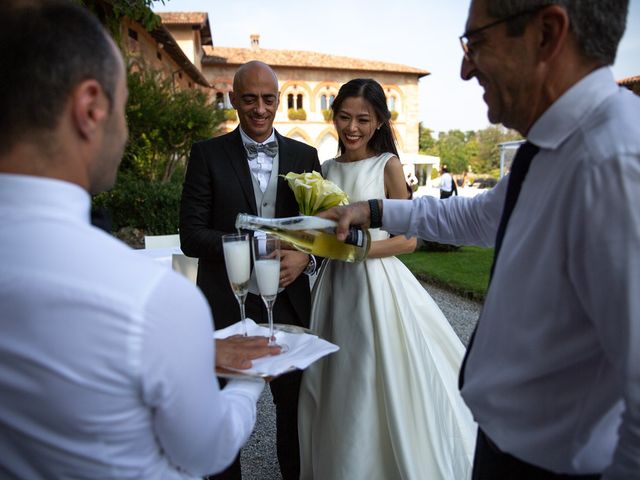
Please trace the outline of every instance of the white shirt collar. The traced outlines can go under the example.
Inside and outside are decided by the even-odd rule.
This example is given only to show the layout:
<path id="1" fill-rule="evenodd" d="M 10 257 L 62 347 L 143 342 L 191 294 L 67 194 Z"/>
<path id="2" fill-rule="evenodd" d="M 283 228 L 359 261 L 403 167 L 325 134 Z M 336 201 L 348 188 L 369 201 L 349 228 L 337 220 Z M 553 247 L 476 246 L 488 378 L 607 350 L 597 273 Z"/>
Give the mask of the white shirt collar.
<path id="1" fill-rule="evenodd" d="M 239 126 L 239 129 L 243 144 L 264 144 L 276 140 L 275 135 L 275 129 L 272 128 L 272 130 L 271 134 L 267 139 L 262 142 L 257 142 L 248 136 L 243 130 L 241 126 Z"/>
<path id="2" fill-rule="evenodd" d="M 90 223 L 91 198 L 88 192 L 78 185 L 63 180 L 27 175 L 0 173 L 0 208 L 11 210 L 17 208 L 21 210 L 31 208 L 53 214 L 60 218 L 67 218 L 86 223 Z"/>
<path id="3" fill-rule="evenodd" d="M 539 118 L 533 125 L 527 137 L 532 143 L 542 148 L 551 149 L 556 149 L 582 124 L 581 120 L 589 115 L 594 110 L 610 95 L 618 90 L 615 83 L 612 71 L 609 67 L 602 67 L 589 74 L 576 83 L 557 99 Z M 588 102 L 580 100 L 584 98 L 590 98 Z"/>

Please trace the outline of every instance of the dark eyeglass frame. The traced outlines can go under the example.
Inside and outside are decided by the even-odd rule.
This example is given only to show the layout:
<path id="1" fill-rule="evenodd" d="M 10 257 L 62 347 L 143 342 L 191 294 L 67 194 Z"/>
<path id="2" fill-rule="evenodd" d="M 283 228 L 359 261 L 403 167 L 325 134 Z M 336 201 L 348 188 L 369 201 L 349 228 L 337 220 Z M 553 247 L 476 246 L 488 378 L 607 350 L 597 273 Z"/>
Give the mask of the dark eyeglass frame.
<path id="1" fill-rule="evenodd" d="M 469 41 L 469 37 L 496 26 L 513 20 L 522 16 L 533 14 L 550 5 L 551 4 L 547 4 L 539 6 L 520 12 L 516 13 L 489 23 L 483 26 L 466 32 L 459 36 L 460 44 L 464 53 L 465 60 L 470 61 L 471 59 L 471 51 L 468 45 Z"/>

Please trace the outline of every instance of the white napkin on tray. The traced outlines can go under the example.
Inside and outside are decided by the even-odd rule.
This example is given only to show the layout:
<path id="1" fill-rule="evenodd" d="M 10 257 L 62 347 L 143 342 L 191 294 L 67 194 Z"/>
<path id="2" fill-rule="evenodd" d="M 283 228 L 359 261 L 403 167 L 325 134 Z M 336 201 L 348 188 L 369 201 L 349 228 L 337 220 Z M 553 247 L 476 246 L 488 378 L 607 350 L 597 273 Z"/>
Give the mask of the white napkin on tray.
<path id="1" fill-rule="evenodd" d="M 278 355 L 259 358 L 252 360 L 252 367 L 248 369 L 229 369 L 252 376 L 277 376 L 295 369 L 304 369 L 317 360 L 329 354 L 340 350 L 338 346 L 309 333 L 291 333 L 280 331 L 275 332 L 276 342 L 288 345 L 289 351 Z M 242 334 L 243 330 L 242 324 L 240 321 L 230 326 L 214 332 L 214 338 L 220 339 L 238 334 Z M 252 319 L 246 318 L 247 331 L 249 336 L 269 336 L 269 328 L 257 325 Z"/>

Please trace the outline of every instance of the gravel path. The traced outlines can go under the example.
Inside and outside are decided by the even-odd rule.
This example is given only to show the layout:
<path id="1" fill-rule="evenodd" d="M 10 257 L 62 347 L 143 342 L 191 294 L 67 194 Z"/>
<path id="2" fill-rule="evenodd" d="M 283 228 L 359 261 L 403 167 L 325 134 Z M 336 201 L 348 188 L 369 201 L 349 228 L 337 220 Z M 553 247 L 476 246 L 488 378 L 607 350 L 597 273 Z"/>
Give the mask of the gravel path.
<path id="1" fill-rule="evenodd" d="M 253 433 L 248 442 L 242 450 L 241 457 L 243 480 L 281 480 L 277 459 L 275 444 L 275 412 L 270 390 L 266 387 L 258 403 L 258 412 L 256 425 Z M 481 304 L 477 302 L 463 298 L 440 288 L 423 282 L 423 285 L 441 309 L 462 341 L 466 346 L 480 312 Z"/>

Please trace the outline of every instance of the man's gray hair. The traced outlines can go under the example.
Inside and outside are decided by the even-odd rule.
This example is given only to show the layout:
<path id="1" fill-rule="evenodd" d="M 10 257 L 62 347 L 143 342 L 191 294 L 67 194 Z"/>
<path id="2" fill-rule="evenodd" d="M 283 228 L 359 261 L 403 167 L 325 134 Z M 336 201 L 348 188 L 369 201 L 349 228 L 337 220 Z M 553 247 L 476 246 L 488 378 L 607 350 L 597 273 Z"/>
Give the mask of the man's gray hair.
<path id="1" fill-rule="evenodd" d="M 571 28 L 585 57 L 610 65 L 614 63 L 619 43 L 625 31 L 629 0 L 488 0 L 488 13 L 491 17 L 504 18 L 521 12 L 530 11 L 550 5 L 557 5 L 563 7 L 567 12 L 570 20 Z M 522 34 L 526 22 L 526 18 L 511 21 L 509 33 L 515 36 Z"/>

